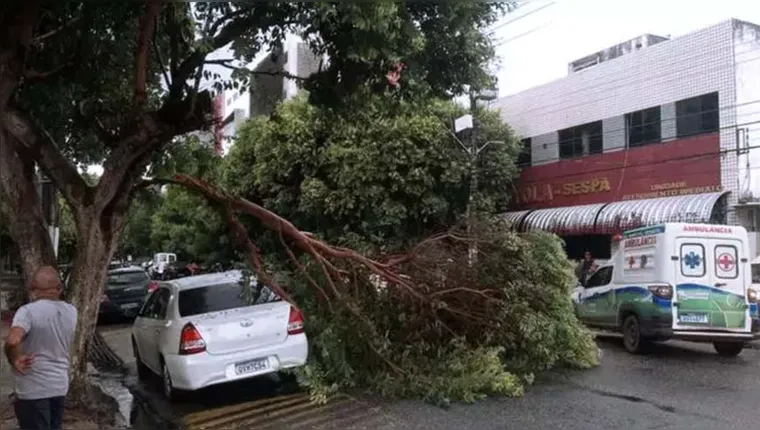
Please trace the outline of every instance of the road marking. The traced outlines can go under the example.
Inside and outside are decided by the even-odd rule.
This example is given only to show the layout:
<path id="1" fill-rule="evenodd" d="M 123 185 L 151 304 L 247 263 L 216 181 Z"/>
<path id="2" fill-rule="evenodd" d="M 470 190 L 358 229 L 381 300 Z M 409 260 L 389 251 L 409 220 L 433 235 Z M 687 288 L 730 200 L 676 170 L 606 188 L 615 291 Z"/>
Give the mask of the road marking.
<path id="1" fill-rule="evenodd" d="M 345 395 L 339 395 L 323 406 L 312 403 L 307 394 L 295 394 L 265 399 L 188 414 L 183 419 L 185 425 L 189 430 L 245 428 L 249 430 L 268 429 L 279 429 L 312 428 L 327 421 L 334 422 L 352 422 L 361 420 L 375 412 L 367 405 Z"/>
<path id="2" fill-rule="evenodd" d="M 186 415 L 183 419 L 188 428 L 211 428 L 212 424 L 221 419 L 228 419 L 232 416 L 231 421 L 234 421 L 240 414 L 244 414 L 250 411 L 258 411 L 265 412 L 269 410 L 275 410 L 280 407 L 306 402 L 309 402 L 309 395 L 301 393 L 290 395 L 280 396 L 253 401 L 230 406 L 206 410 Z"/>

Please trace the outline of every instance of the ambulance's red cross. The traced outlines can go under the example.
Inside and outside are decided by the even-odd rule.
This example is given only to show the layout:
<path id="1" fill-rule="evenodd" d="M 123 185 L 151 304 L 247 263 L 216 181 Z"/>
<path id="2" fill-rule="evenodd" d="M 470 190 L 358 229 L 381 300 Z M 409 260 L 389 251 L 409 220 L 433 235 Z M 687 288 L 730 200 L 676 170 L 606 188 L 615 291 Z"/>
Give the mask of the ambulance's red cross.
<path id="1" fill-rule="evenodd" d="M 720 268 L 724 271 L 729 271 L 733 269 L 735 262 L 732 256 L 726 253 L 719 255 L 719 260 L 718 260 Z"/>

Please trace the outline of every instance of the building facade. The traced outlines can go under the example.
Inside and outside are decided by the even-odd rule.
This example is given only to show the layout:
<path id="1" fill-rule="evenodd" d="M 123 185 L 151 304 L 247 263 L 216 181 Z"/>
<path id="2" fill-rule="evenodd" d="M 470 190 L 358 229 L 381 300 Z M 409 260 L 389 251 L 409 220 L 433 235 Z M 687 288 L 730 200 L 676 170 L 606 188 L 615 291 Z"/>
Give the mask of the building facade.
<path id="1" fill-rule="evenodd" d="M 249 87 L 245 91 L 233 90 L 227 90 L 222 95 L 222 122 L 221 126 L 222 144 L 222 153 L 227 153 L 233 142 L 238 130 L 248 118 L 261 115 L 271 115 L 278 104 L 297 95 L 300 89 L 296 81 L 284 75 L 296 76 L 302 78 L 308 77 L 319 70 L 321 58 L 313 53 L 308 46 L 300 38 L 293 36 L 288 36 L 283 44 L 273 49 L 255 60 L 249 67 L 253 72 Z"/>
<path id="2" fill-rule="evenodd" d="M 752 255 L 759 255 L 760 207 L 760 80 L 760 26 L 737 20 L 731 20 L 676 38 L 644 35 L 570 63 L 567 77 L 499 100 L 492 105 L 501 110 L 503 119 L 525 138 L 513 211 L 504 215 L 520 230 L 548 230 L 564 236 L 570 257 L 577 258 L 587 249 L 605 259 L 615 250 L 614 236 L 626 229 L 669 221 L 741 224 L 752 232 Z"/>

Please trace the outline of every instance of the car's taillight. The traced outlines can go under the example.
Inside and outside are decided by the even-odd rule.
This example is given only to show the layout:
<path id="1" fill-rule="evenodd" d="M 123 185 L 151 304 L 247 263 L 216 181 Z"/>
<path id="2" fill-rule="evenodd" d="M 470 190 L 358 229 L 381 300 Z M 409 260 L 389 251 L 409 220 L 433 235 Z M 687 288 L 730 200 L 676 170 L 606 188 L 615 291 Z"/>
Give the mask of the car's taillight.
<path id="1" fill-rule="evenodd" d="M 673 286 L 666 284 L 662 285 L 652 285 L 648 286 L 649 291 L 655 296 L 659 298 L 668 300 L 673 298 Z"/>
<path id="2" fill-rule="evenodd" d="M 148 292 L 152 292 L 156 290 L 159 286 L 158 282 L 153 281 L 149 283 L 148 288 Z"/>
<path id="3" fill-rule="evenodd" d="M 304 319 L 302 313 L 294 307 L 290 307 L 290 312 L 288 324 L 288 335 L 295 335 L 304 333 Z"/>
<path id="4" fill-rule="evenodd" d="M 206 345 L 201 335 L 191 322 L 182 327 L 179 350 L 179 355 L 188 355 L 200 353 L 206 351 Z"/>
<path id="5" fill-rule="evenodd" d="M 749 303 L 758 303 L 758 294 L 756 290 L 752 289 L 748 289 L 747 292 L 747 298 Z"/>

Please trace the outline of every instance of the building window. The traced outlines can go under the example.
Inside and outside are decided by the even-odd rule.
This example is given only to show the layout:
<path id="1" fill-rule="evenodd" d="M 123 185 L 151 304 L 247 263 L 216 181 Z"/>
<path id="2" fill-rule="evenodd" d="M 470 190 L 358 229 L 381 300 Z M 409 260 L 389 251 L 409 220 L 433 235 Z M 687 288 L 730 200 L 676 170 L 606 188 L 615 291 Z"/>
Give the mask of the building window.
<path id="1" fill-rule="evenodd" d="M 598 154 L 603 152 L 603 135 L 602 120 L 558 131 L 559 139 L 559 154 L 561 159 L 573 158 L 593 154 Z"/>
<path id="2" fill-rule="evenodd" d="M 532 138 L 526 138 L 521 141 L 521 150 L 518 156 L 517 161 L 517 167 L 531 167 L 532 150 L 531 146 Z"/>
<path id="3" fill-rule="evenodd" d="M 644 146 L 653 143 L 657 143 L 661 141 L 661 111 L 659 106 L 630 113 L 625 115 L 627 129 L 628 145 L 629 148 Z"/>
<path id="4" fill-rule="evenodd" d="M 677 137 L 685 137 L 716 132 L 719 130 L 719 97 L 718 92 L 712 93 L 679 101 L 676 104 L 676 111 Z"/>

